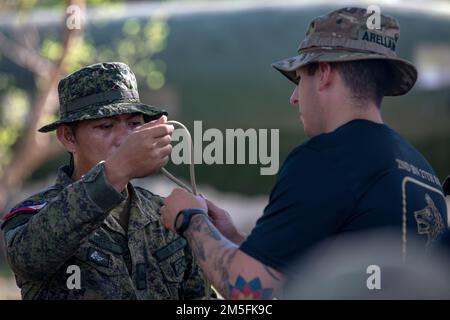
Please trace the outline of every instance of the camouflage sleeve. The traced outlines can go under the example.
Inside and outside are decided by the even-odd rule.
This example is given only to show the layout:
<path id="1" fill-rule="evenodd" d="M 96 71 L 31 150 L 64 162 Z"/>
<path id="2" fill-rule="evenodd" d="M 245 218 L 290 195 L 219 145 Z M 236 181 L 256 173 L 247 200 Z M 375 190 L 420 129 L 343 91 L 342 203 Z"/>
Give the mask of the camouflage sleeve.
<path id="1" fill-rule="evenodd" d="M 185 250 L 188 267 L 186 272 L 188 272 L 184 286 L 184 299 L 190 300 L 197 299 L 207 299 L 216 298 L 215 294 L 208 279 L 204 275 L 204 274 L 195 258 L 192 254 L 188 245 Z"/>
<path id="2" fill-rule="evenodd" d="M 7 257 L 13 271 L 27 279 L 41 279 L 49 275 L 68 259 L 91 233 L 101 225 L 111 209 L 124 200 L 124 196 L 115 190 L 106 180 L 103 163 L 99 163 L 94 167 L 78 181 L 65 187 L 56 197 L 52 199 L 37 213 L 29 217 L 27 221 L 16 226 L 10 227 L 11 223 L 2 226 L 4 229 Z"/>

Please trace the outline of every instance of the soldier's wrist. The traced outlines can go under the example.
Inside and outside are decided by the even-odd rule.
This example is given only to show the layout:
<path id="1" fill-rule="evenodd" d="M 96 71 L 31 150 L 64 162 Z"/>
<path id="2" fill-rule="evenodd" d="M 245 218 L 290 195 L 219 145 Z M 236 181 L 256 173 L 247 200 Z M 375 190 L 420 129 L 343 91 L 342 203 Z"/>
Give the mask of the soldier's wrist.
<path id="1" fill-rule="evenodd" d="M 130 179 L 120 166 L 115 165 L 115 161 L 107 159 L 104 164 L 105 168 L 105 174 L 106 178 L 111 185 L 112 186 L 117 190 L 115 191 L 121 192 L 125 189 Z"/>
<path id="2" fill-rule="evenodd" d="M 87 172 L 86 174 L 81 177 L 81 180 L 88 196 L 103 212 L 107 212 L 122 202 L 126 197 L 121 191 L 117 191 L 110 183 L 106 175 L 105 161 L 101 161 Z"/>

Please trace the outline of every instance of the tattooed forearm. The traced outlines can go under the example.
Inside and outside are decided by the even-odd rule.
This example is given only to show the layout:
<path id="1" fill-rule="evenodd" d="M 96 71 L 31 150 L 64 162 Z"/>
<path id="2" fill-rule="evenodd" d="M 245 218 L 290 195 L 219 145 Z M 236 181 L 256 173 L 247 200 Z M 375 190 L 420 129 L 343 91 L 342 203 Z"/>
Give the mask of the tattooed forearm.
<path id="1" fill-rule="evenodd" d="M 207 218 L 198 216 L 192 219 L 188 230 L 190 230 L 192 234 L 194 232 L 201 234 L 203 233 L 211 237 L 215 240 L 221 240 L 221 235 L 217 230 L 213 230 L 213 227 L 209 226 L 209 224 L 204 220 Z M 195 255 L 199 260 L 204 261 L 208 258 L 205 252 L 204 244 L 201 238 L 195 237 L 189 237 L 189 233 L 190 232 L 186 231 L 186 235 L 188 239 L 191 244 L 192 249 Z"/>
<path id="2" fill-rule="evenodd" d="M 269 299 L 273 297 L 274 291 L 272 288 L 263 288 L 261 280 L 258 277 L 250 281 L 246 281 L 242 275 L 238 275 L 234 285 L 231 281 L 230 270 L 231 263 L 237 253 L 237 250 L 229 249 L 224 249 L 215 264 L 215 268 L 221 275 L 221 280 L 219 289 L 223 296 L 229 299 Z M 275 277 L 271 272 L 270 275 Z"/>
<path id="3" fill-rule="evenodd" d="M 228 298 L 231 296 L 232 292 L 231 288 L 229 284 L 230 280 L 229 281 L 230 276 L 229 273 L 231 263 L 237 253 L 237 250 L 224 250 L 224 252 L 220 255 L 215 264 L 215 268 L 220 275 L 220 281 L 219 285 L 220 285 L 221 292 L 224 296 Z"/>
<path id="4" fill-rule="evenodd" d="M 212 224 L 208 222 L 206 217 L 199 216 L 192 218 L 191 224 L 189 228 L 196 232 L 204 232 L 210 236 L 216 241 L 220 241 L 223 237 L 220 233 Z"/>
<path id="5" fill-rule="evenodd" d="M 205 251 L 202 242 L 194 238 L 191 239 L 191 244 L 192 250 L 195 256 L 200 260 L 205 261 L 206 259 Z"/>
<path id="6" fill-rule="evenodd" d="M 244 275 L 238 271 L 232 269 L 237 265 L 233 262 L 239 250 L 237 246 L 222 235 L 209 220 L 207 216 L 197 215 L 192 218 L 189 228 L 185 231 L 185 235 L 194 253 L 207 277 L 225 298 L 230 299 L 268 299 L 272 297 L 274 293 L 274 288 L 264 288 L 261 279 L 257 276 L 246 279 Z M 279 280 L 267 267 L 265 270 L 272 278 Z"/>
<path id="7" fill-rule="evenodd" d="M 228 298 L 231 295 L 229 281 L 229 267 L 238 250 L 237 246 L 233 244 L 220 234 L 220 233 L 205 216 L 198 215 L 192 218 L 191 223 L 185 234 L 195 255 L 198 257 L 200 265 L 208 277 L 213 283 L 216 288 L 222 293 L 222 295 Z"/>

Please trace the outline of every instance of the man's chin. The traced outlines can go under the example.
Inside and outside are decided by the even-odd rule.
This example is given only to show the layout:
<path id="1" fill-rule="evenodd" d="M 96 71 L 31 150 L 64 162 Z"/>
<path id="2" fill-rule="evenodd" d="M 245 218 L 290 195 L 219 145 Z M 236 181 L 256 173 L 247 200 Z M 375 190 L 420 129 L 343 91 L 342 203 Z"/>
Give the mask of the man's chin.
<path id="1" fill-rule="evenodd" d="M 303 118 L 301 114 L 300 113 L 299 120 L 300 123 L 303 128 L 305 134 L 307 135 L 307 126 L 306 128 L 304 120 Z"/>
<path id="2" fill-rule="evenodd" d="M 302 118 L 301 119 L 300 121 L 303 128 L 304 133 L 307 138 L 313 138 L 311 137 L 315 136 L 315 134 L 311 132 L 307 126 L 305 124 Z"/>

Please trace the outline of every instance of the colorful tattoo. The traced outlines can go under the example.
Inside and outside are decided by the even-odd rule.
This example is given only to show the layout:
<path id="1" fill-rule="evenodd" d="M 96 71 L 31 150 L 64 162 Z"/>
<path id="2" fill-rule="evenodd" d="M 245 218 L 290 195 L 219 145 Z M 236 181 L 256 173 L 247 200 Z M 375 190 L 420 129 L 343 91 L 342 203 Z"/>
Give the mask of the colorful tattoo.
<path id="1" fill-rule="evenodd" d="M 230 299 L 272 299 L 274 291 L 272 288 L 263 288 L 260 279 L 256 277 L 252 280 L 248 282 L 240 275 L 238 276 L 235 285 L 230 284 L 230 275 L 229 271 L 232 263 L 238 251 L 238 247 L 227 240 L 220 233 L 211 223 L 208 219 L 200 215 L 196 215 L 191 221 L 190 227 L 186 230 L 185 235 L 188 240 L 192 251 L 199 261 L 206 275 L 211 279 L 216 279 L 215 285 L 225 298 Z M 279 280 L 267 267 L 266 270 L 273 279 Z"/>
<path id="2" fill-rule="evenodd" d="M 261 282 L 259 278 L 255 278 L 248 282 L 241 276 L 239 275 L 234 286 L 230 284 L 229 286 L 230 298 L 235 300 L 240 299 L 270 299 L 273 293 L 273 289 L 267 288 L 263 288 Z"/>

